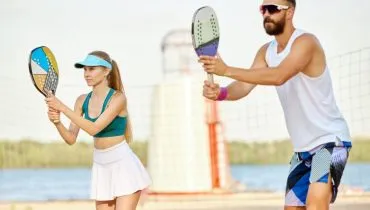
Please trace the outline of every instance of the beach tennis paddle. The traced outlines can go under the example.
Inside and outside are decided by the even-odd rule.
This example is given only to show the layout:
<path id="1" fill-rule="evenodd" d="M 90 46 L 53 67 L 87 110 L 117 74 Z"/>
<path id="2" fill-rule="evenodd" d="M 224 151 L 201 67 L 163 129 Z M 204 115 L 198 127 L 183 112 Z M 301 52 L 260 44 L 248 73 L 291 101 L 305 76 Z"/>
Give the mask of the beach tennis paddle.
<path id="1" fill-rule="evenodd" d="M 196 10 L 193 16 L 191 29 L 192 39 L 192 43 L 196 53 L 198 56 L 203 55 L 212 56 L 216 56 L 218 48 L 220 34 L 218 20 L 215 12 L 212 8 L 208 6 L 204 6 Z M 213 75 L 208 72 L 208 81 L 213 83 Z"/>
<path id="2" fill-rule="evenodd" d="M 48 97 L 48 92 L 51 91 L 55 95 L 58 84 L 59 78 L 59 72 L 57 63 L 54 55 L 48 47 L 44 46 L 40 46 L 32 50 L 29 56 L 29 64 L 28 62 L 30 76 L 33 83 L 35 87 L 44 97 Z M 58 123 L 55 120 L 54 123 Z"/>

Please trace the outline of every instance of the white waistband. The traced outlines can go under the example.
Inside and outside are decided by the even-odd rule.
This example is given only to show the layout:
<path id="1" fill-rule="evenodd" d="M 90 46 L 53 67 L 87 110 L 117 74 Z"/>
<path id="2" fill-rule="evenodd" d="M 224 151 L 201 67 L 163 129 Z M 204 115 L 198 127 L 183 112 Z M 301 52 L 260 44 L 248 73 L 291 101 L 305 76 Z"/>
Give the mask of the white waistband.
<path id="1" fill-rule="evenodd" d="M 94 148 L 93 153 L 93 159 L 94 163 L 103 164 L 107 164 L 111 163 L 124 159 L 127 153 L 131 151 L 129 145 L 124 141 L 120 143 L 111 147 L 104 149 L 98 149 Z"/>

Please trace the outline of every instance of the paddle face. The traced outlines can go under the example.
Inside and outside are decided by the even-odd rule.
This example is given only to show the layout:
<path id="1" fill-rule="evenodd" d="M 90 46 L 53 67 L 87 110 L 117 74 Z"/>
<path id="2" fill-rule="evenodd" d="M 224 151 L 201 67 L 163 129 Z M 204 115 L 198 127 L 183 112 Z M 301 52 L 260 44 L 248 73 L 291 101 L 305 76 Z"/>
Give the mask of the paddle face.
<path id="1" fill-rule="evenodd" d="M 49 48 L 45 46 L 41 46 L 32 50 L 29 57 L 29 72 L 33 83 L 37 90 L 46 97 L 48 93 L 48 91 L 52 91 L 53 94 L 55 94 L 57 88 L 59 77 L 59 72 L 56 60 L 53 54 Z"/>
<path id="2" fill-rule="evenodd" d="M 192 40 L 193 46 L 198 56 L 202 55 L 215 56 L 217 53 L 220 35 L 219 31 L 219 27 L 217 17 L 214 10 L 210 6 L 206 6 L 200 8 L 195 12 L 193 17 L 191 33 L 192 33 Z"/>
<path id="3" fill-rule="evenodd" d="M 203 55 L 211 56 L 215 56 L 217 53 L 219 42 L 219 37 L 220 37 L 218 20 L 214 10 L 210 6 L 206 6 L 200 8 L 196 10 L 193 16 L 191 31 L 192 35 L 192 43 L 196 53 L 198 56 Z M 213 75 L 208 72 L 208 81 L 213 83 Z"/>

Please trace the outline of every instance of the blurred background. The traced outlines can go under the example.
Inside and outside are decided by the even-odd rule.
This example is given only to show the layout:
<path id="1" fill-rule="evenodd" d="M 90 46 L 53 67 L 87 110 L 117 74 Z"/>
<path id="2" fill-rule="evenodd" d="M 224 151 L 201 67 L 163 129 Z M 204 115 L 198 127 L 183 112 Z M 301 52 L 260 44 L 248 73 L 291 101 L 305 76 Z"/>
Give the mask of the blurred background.
<path id="1" fill-rule="evenodd" d="M 119 65 L 128 100 L 128 107 L 133 124 L 134 140 L 131 147 L 146 166 L 153 179 L 153 184 L 143 197 L 140 209 L 197 209 L 204 205 L 204 209 L 241 209 L 248 205 L 258 209 L 281 209 L 292 149 L 286 129 L 282 110 L 274 87 L 259 86 L 246 98 L 233 102 L 209 102 L 202 97 L 202 85 L 207 76 L 203 73 L 191 44 L 190 28 L 193 12 L 201 6 L 208 5 L 214 8 L 218 16 L 221 34 L 219 51 L 227 65 L 249 68 L 259 47 L 272 39 L 264 33 L 259 7 L 262 1 L 222 0 L 181 1 L 159 0 L 90 1 L 0 0 L 0 61 L 2 68 L 0 72 L 0 182 L 0 209 L 56 209 L 60 208 L 93 209 L 92 203 L 88 201 L 90 182 L 90 169 L 92 157 L 92 138 L 81 130 L 77 144 L 70 146 L 65 144 L 52 124 L 48 121 L 46 106 L 42 96 L 34 88 L 28 73 L 28 57 L 31 50 L 39 45 L 46 45 L 54 52 L 59 66 L 60 78 L 56 96 L 72 108 L 77 97 L 90 91 L 83 78 L 83 72 L 74 68 L 72 64 L 83 59 L 92 50 L 105 50 Z M 370 2 L 365 0 L 350 1 L 340 0 L 312 1 L 298 1 L 294 22 L 296 26 L 316 35 L 325 49 L 338 105 L 349 125 L 354 144 L 343 178 L 338 209 L 354 206 L 358 209 L 370 209 L 370 152 L 370 39 L 370 31 L 367 22 L 369 18 Z M 215 77 L 215 81 L 223 86 L 233 82 L 228 78 Z M 62 115 L 62 122 L 68 126 L 69 120 Z M 261 202 L 253 203 L 256 198 Z"/>

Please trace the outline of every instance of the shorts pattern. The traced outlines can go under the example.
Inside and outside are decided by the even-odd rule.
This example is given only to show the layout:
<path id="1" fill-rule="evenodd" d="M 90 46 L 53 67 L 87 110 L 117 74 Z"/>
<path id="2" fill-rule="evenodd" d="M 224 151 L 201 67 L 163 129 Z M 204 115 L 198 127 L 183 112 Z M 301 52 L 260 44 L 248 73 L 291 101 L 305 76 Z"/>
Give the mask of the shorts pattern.
<path id="1" fill-rule="evenodd" d="M 287 181 L 285 203 L 286 206 L 305 206 L 308 191 L 310 183 L 318 182 L 327 183 L 330 173 L 333 186 L 331 204 L 335 201 L 343 172 L 347 161 L 350 149 L 352 146 L 351 142 L 340 141 L 335 143 L 328 143 L 320 146 L 308 152 L 298 152 L 294 153 L 290 162 L 291 165 Z"/>

